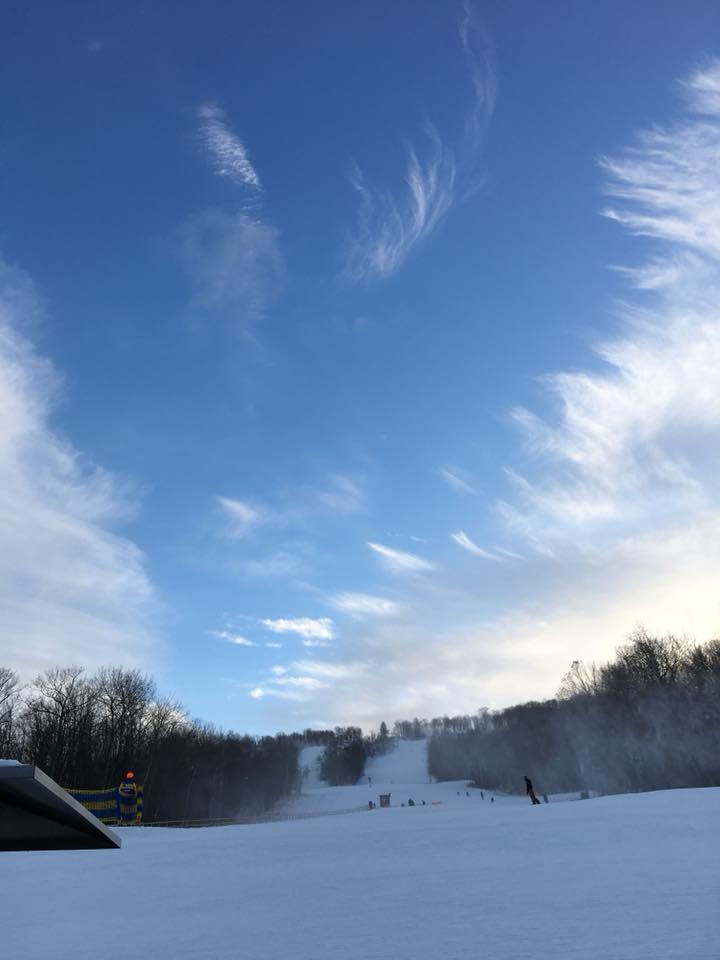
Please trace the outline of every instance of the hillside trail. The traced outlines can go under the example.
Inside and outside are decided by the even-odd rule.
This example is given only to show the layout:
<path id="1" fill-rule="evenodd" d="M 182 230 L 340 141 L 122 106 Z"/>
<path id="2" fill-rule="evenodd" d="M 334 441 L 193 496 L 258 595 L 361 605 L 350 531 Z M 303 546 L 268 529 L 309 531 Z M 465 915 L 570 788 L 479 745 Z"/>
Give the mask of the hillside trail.
<path id="1" fill-rule="evenodd" d="M 283 806 L 289 814 L 298 814 L 356 809 L 368 806 L 369 800 L 378 803 L 380 794 L 391 794 L 391 806 L 406 805 L 411 798 L 415 804 L 483 804 L 498 803 L 507 804 L 526 803 L 524 796 L 509 796 L 473 788 L 465 780 L 437 782 L 429 775 L 427 761 L 427 739 L 405 740 L 396 740 L 386 754 L 371 758 L 362 777 L 355 785 L 331 787 L 319 778 L 319 765 L 323 747 L 306 747 L 300 752 L 300 768 L 305 771 L 300 795 Z"/>

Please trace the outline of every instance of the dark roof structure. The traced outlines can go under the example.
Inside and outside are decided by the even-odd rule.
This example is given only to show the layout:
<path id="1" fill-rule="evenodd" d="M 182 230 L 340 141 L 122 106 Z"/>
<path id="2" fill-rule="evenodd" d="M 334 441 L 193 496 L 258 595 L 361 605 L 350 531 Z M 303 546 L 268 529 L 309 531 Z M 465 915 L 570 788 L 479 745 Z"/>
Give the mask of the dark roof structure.
<path id="1" fill-rule="evenodd" d="M 50 778 L 34 765 L 2 762 L 0 766 L 0 851 L 92 849 L 117 848 L 121 846 L 120 838 Z"/>

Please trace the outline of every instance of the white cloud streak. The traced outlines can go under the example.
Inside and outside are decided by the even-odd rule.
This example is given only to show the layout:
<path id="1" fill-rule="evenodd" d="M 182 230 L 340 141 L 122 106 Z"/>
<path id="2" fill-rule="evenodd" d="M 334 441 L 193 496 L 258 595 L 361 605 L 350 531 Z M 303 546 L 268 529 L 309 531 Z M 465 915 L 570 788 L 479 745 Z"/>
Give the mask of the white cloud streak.
<path id="1" fill-rule="evenodd" d="M 345 592 L 334 595 L 328 598 L 328 602 L 334 609 L 358 619 L 363 619 L 367 617 L 380 617 L 397 616 L 405 610 L 405 605 L 387 598 L 360 593 Z"/>
<path id="2" fill-rule="evenodd" d="M 451 488 L 459 492 L 471 495 L 475 495 L 477 491 L 473 488 L 471 484 L 461 476 L 457 470 L 453 471 L 443 467 L 438 470 L 438 473 Z"/>
<path id="3" fill-rule="evenodd" d="M 264 619 L 260 621 L 264 627 L 274 633 L 282 634 L 289 633 L 299 635 L 307 641 L 330 641 L 334 639 L 334 627 L 333 620 L 329 618 L 316 618 L 302 617 L 295 618 Z"/>
<path id="4" fill-rule="evenodd" d="M 464 198 L 478 186 L 474 168 L 483 130 L 494 108 L 496 85 L 489 44 L 485 32 L 466 3 L 458 29 L 472 91 L 471 103 L 465 114 L 465 141 L 460 147 L 459 156 L 443 139 L 434 124 L 426 124 L 427 147 L 422 153 L 411 146 L 408 150 L 404 193 L 399 196 L 370 185 L 356 164 L 349 181 L 359 197 L 358 223 L 348 252 L 345 274 L 355 282 L 377 277 L 386 279 L 399 269 L 418 245 L 428 238 L 446 216 L 459 191 Z"/>
<path id="5" fill-rule="evenodd" d="M 624 333 L 595 348 L 605 367 L 596 372 L 555 373 L 546 380 L 560 404 L 558 422 L 549 422 L 522 408 L 513 413 L 528 438 L 530 450 L 560 468 L 538 483 L 512 472 L 510 476 L 523 501 L 521 511 L 541 539 L 590 526 L 637 523 L 699 504 L 708 493 L 704 481 L 716 460 L 707 444 L 720 430 L 720 320 L 717 305 L 720 300 L 720 170 L 716 161 L 720 148 L 720 110 L 713 111 L 715 90 L 720 89 L 720 66 L 695 74 L 683 85 L 691 112 L 690 118 L 668 127 L 655 127 L 639 136 L 635 145 L 619 156 L 601 161 L 610 179 L 607 192 L 621 202 L 605 212 L 634 233 L 660 241 L 659 254 L 645 267 L 625 272 L 646 295 L 649 304 L 631 303 L 623 305 Z"/>
<path id="6" fill-rule="evenodd" d="M 276 685 L 282 687 L 288 687 L 300 689 L 308 691 L 313 691 L 325 688 L 329 685 L 316 677 L 302 676 L 277 676 L 271 682 Z"/>
<path id="7" fill-rule="evenodd" d="M 359 680 L 368 675 L 370 668 L 368 664 L 363 662 L 332 662 L 311 660 L 294 661 L 293 667 L 304 674 L 324 678 L 330 680 Z"/>
<path id="8" fill-rule="evenodd" d="M 408 552 L 400 551 L 379 543 L 367 542 L 368 547 L 380 557 L 387 569 L 396 574 L 409 574 L 426 572 L 433 569 L 433 565 L 422 557 Z"/>
<path id="9" fill-rule="evenodd" d="M 221 631 L 210 631 L 210 635 L 215 637 L 225 642 L 239 646 L 248 647 L 252 647 L 256 645 L 254 642 L 249 640 L 243 636 L 238 634 L 234 634 L 226 630 Z"/>
<path id="10" fill-rule="evenodd" d="M 449 210 L 454 198 L 456 167 L 454 154 L 444 146 L 436 129 L 430 125 L 427 130 L 429 146 L 427 156 L 421 159 L 413 148 L 409 150 L 405 180 L 407 191 L 403 200 L 398 200 L 388 194 L 383 194 L 369 186 L 360 168 L 356 166 L 349 180 L 357 193 L 360 203 L 356 236 L 350 250 L 346 270 L 348 277 L 355 281 L 374 276 L 387 277 L 393 274 L 405 261 L 414 247 L 431 233 Z"/>
<path id="11" fill-rule="evenodd" d="M 224 535 L 232 539 L 243 539 L 251 529 L 264 522 L 266 518 L 265 512 L 243 501 L 218 495 L 217 499 L 227 523 L 224 530 Z"/>
<path id="12" fill-rule="evenodd" d="M 492 46 L 482 22 L 475 15 L 470 3 L 465 0 L 462 16 L 459 23 L 458 31 L 465 58 L 467 71 L 473 88 L 474 96 L 472 105 L 466 116 L 466 128 L 468 143 L 472 150 L 476 150 L 480 143 L 482 135 L 493 112 L 497 93 L 497 85 L 492 53 Z"/>
<path id="13" fill-rule="evenodd" d="M 464 550 L 480 558 L 495 561 L 499 559 L 495 554 L 481 548 L 475 543 L 462 531 L 459 531 L 450 535 L 453 541 Z"/>
<path id="14" fill-rule="evenodd" d="M 247 151 L 243 143 L 229 128 L 225 120 L 224 112 L 217 104 L 209 103 L 200 107 L 198 111 L 199 127 L 199 136 L 206 149 L 216 174 L 255 191 L 261 191 L 260 180 L 249 159 Z"/>

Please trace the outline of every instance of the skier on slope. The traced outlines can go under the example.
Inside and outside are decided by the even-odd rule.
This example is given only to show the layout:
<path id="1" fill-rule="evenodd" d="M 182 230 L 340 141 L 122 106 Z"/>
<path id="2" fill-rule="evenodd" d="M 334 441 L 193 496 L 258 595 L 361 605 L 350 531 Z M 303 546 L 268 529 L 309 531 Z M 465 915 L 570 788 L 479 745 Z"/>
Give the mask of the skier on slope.
<path id="1" fill-rule="evenodd" d="M 532 782 L 527 776 L 524 776 L 526 787 L 526 792 L 530 799 L 533 805 L 540 804 L 539 800 L 535 794 Z"/>

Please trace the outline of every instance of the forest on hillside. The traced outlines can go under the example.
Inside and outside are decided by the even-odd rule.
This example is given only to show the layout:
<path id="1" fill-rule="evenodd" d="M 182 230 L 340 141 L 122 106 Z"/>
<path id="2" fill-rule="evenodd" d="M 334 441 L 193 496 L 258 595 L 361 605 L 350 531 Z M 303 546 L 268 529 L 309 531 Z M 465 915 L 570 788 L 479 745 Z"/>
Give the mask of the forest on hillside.
<path id="1" fill-rule="evenodd" d="M 524 774 L 532 778 L 539 793 L 590 790 L 605 794 L 673 788 L 720 785 L 720 639 L 698 645 L 672 635 L 656 637 L 639 628 L 617 652 L 614 660 L 600 666 L 573 663 L 554 699 L 521 704 L 497 711 L 481 710 L 476 715 L 438 718 L 431 721 L 411 721 L 409 727 L 430 737 L 428 749 L 430 773 L 441 780 L 468 779 L 483 787 L 509 792 L 521 792 Z"/>
<path id="2" fill-rule="evenodd" d="M 129 768 L 144 787 L 144 821 L 223 818 L 264 813 L 298 787 L 298 738 L 283 735 L 254 737 L 219 731 L 209 725 L 190 718 L 178 702 L 159 696 L 154 680 L 136 670 L 105 668 L 90 677 L 79 667 L 52 668 L 24 686 L 12 670 L 0 667 L 0 756 L 36 764 L 62 786 L 75 789 L 98 789 L 116 786 Z"/>
<path id="3" fill-rule="evenodd" d="M 267 812 L 300 789 L 299 750 L 306 745 L 323 745 L 320 774 L 329 785 L 357 783 L 369 759 L 392 748 L 394 738 L 428 738 L 429 773 L 440 780 L 470 780 L 483 787 L 511 793 L 521 791 L 525 774 L 532 778 L 539 793 L 585 790 L 615 793 L 668 788 L 720 785 L 720 639 L 699 645 L 671 635 L 656 638 L 639 628 L 617 652 L 614 660 L 599 666 L 573 663 L 554 699 L 463 715 L 396 721 L 390 733 L 386 724 L 367 737 L 355 726 L 258 737 L 223 731 L 191 718 L 179 703 L 159 695 L 154 680 L 136 670 L 105 668 L 92 675 L 77 667 L 53 668 L 25 685 L 11 669 L 0 667 L 0 755 L 36 764 L 64 787 L 94 789 L 115 786 L 130 767 L 145 788 L 145 821 L 224 818 Z"/>

